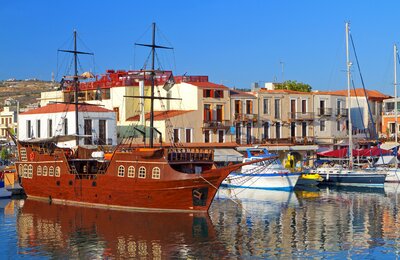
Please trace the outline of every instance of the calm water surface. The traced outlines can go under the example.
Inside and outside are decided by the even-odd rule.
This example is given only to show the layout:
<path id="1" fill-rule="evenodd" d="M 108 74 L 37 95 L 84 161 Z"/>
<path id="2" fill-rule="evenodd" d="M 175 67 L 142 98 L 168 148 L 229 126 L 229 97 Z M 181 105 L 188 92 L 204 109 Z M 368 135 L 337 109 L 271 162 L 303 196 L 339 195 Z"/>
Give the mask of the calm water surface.
<path id="1" fill-rule="evenodd" d="M 293 192 L 261 191 L 232 200 L 226 198 L 226 190 L 222 190 L 211 206 L 209 214 L 158 213 L 128 212 L 49 204 L 32 200 L 0 200 L 0 259 L 26 258 L 31 259 L 67 258 L 78 259 L 110 259 L 119 258 L 162 259 L 170 258 L 217 259 L 257 258 L 261 259 L 290 258 L 329 259 L 397 259 L 400 254 L 400 186 L 396 184 L 385 184 L 385 188 L 366 189 L 354 188 L 333 189 L 329 188 L 311 189 Z"/>

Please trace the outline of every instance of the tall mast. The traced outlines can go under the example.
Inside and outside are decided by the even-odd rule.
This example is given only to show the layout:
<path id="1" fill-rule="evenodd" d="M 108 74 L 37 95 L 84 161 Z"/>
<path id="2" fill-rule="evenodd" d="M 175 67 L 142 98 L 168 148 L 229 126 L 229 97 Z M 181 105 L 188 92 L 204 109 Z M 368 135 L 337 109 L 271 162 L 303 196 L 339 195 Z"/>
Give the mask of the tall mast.
<path id="1" fill-rule="evenodd" d="M 73 53 L 74 55 L 74 74 L 73 78 L 74 86 L 74 94 L 75 114 L 75 122 L 76 128 L 75 132 L 76 136 L 76 145 L 80 144 L 79 143 L 79 120 L 78 115 L 79 117 L 78 104 L 78 95 L 79 91 L 78 76 L 78 66 L 77 62 L 78 54 L 81 54 L 94 55 L 93 53 L 83 52 L 77 50 L 77 33 L 75 29 L 74 32 L 74 49 L 72 50 L 57 50 L 62 52 Z"/>
<path id="2" fill-rule="evenodd" d="M 397 98 L 397 47 L 395 43 L 394 46 L 394 97 L 395 103 L 394 101 L 395 117 L 395 141 L 397 147 L 398 139 L 397 135 L 398 133 L 398 117 Z M 397 167 L 397 164 L 396 165 Z"/>
<path id="3" fill-rule="evenodd" d="M 151 49 L 152 58 L 151 71 L 151 90 L 150 99 L 151 103 L 150 106 L 150 137 L 149 144 L 151 148 L 154 147 L 154 143 L 153 139 L 154 135 L 154 99 L 156 99 L 154 96 L 154 90 L 155 84 L 154 80 L 155 74 L 155 52 L 157 48 L 168 49 L 172 49 L 174 48 L 157 45 L 155 43 L 155 36 L 156 24 L 152 22 L 152 44 L 143 44 L 135 43 L 135 45 L 143 46 L 152 48 Z"/>
<path id="4" fill-rule="evenodd" d="M 76 35 L 77 33 L 75 29 L 74 32 L 74 91 L 75 111 L 75 119 L 76 131 L 75 129 L 76 137 L 76 145 L 79 145 L 79 122 L 78 115 L 79 117 L 78 106 L 78 77 L 77 58 L 77 39 Z"/>
<path id="5" fill-rule="evenodd" d="M 349 153 L 349 169 L 352 169 L 353 163 L 353 155 L 352 151 L 353 147 L 352 138 L 352 131 L 351 110 L 351 95 L 350 89 L 351 77 L 351 73 L 350 69 L 352 64 L 351 65 L 349 54 L 349 23 L 346 22 L 346 57 L 347 75 L 347 79 L 348 95 L 347 99 L 348 113 L 348 119 L 349 143 L 348 147 Z"/>

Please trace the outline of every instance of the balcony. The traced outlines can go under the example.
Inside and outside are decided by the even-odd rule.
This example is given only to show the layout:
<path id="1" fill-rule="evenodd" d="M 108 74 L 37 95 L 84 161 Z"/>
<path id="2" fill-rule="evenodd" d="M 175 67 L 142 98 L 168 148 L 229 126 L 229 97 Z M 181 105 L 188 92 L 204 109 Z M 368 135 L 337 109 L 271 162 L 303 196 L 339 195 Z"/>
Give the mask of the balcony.
<path id="1" fill-rule="evenodd" d="M 213 130 L 222 129 L 226 130 L 230 128 L 230 124 L 229 120 L 204 120 L 203 123 L 203 129 L 211 129 Z"/>
<path id="2" fill-rule="evenodd" d="M 313 112 L 289 112 L 289 120 L 292 121 L 313 121 L 315 117 Z"/>
<path id="3" fill-rule="evenodd" d="M 318 108 L 318 116 L 322 117 L 327 116 L 328 116 L 328 117 L 332 115 L 332 108 L 329 108 L 322 107 Z"/>
<path id="4" fill-rule="evenodd" d="M 336 116 L 339 117 L 347 117 L 348 115 L 348 109 L 343 108 L 340 108 L 336 109 Z"/>
<path id="5" fill-rule="evenodd" d="M 295 136 L 297 137 L 292 137 L 292 142 L 297 145 L 308 145 L 315 144 L 315 137 L 313 136 Z"/>
<path id="6" fill-rule="evenodd" d="M 241 122 L 245 121 L 246 122 L 257 122 L 257 114 L 245 114 L 235 113 L 235 122 Z"/>

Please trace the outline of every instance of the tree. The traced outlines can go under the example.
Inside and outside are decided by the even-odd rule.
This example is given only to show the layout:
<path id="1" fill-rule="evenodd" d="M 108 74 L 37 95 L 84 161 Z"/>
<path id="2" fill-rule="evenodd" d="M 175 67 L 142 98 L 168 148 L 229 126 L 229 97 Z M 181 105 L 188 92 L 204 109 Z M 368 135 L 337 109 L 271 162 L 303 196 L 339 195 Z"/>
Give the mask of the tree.
<path id="1" fill-rule="evenodd" d="M 5 147 L 3 147 L 0 153 L 0 157 L 3 161 L 9 159 L 9 153 L 7 148 Z"/>
<path id="2" fill-rule="evenodd" d="M 311 92 L 312 88 L 310 85 L 300 82 L 298 82 L 294 80 L 288 80 L 284 82 L 279 84 L 277 84 L 275 85 L 275 89 L 284 89 L 297 91 L 304 92 Z"/>

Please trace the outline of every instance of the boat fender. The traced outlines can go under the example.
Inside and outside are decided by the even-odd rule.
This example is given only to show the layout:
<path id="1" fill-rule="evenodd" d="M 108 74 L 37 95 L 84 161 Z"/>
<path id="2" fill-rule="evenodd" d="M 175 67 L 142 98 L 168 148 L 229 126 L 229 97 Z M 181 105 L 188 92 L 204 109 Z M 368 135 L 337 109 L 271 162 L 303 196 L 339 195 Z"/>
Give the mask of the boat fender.
<path id="1" fill-rule="evenodd" d="M 33 161 L 35 157 L 34 152 L 31 152 L 29 156 L 30 160 Z"/>

